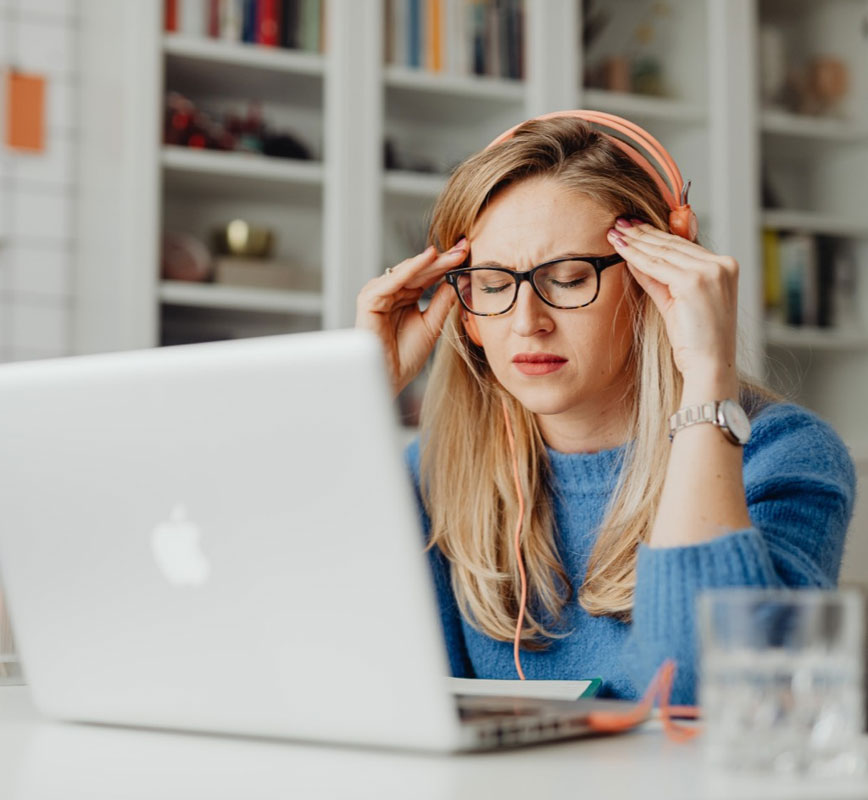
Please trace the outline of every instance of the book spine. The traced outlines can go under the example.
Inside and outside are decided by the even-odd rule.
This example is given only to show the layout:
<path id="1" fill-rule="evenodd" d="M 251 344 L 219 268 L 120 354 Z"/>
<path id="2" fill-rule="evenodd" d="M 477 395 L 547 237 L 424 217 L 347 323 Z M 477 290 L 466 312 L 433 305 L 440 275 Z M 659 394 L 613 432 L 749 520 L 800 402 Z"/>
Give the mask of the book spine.
<path id="1" fill-rule="evenodd" d="M 410 67 L 417 68 L 421 66 L 421 44 L 420 40 L 421 22 L 421 0 L 408 0 L 408 13 L 407 26 L 408 48 L 408 64 Z"/>
<path id="2" fill-rule="evenodd" d="M 383 7 L 383 64 L 394 64 L 394 43 L 392 26 L 394 21 L 393 10 L 393 4 L 394 0 L 384 0 Z"/>
<path id="3" fill-rule="evenodd" d="M 433 72 L 438 72 L 442 70 L 441 49 L 441 0 L 425 0 L 425 45 L 424 49 L 426 69 Z"/>
<path id="4" fill-rule="evenodd" d="M 178 0 L 165 0 L 164 5 L 164 30 L 167 32 L 178 32 Z"/>
<path id="5" fill-rule="evenodd" d="M 278 7 L 278 0 L 258 0 L 257 21 L 257 43 L 266 46 L 277 46 L 279 42 Z"/>
<path id="6" fill-rule="evenodd" d="M 182 0 L 178 6 L 178 25 L 179 31 L 185 35 L 196 37 L 202 37 L 206 35 L 206 26 L 208 13 L 207 4 L 207 0 Z"/>
<path id="7" fill-rule="evenodd" d="M 393 18 L 392 27 L 393 45 L 392 49 L 393 53 L 393 63 L 402 66 L 407 66 L 409 62 L 408 55 L 408 40 L 407 36 L 409 11 L 408 4 L 408 0 L 392 0 L 392 8 Z"/>
<path id="8" fill-rule="evenodd" d="M 219 0 L 220 12 L 220 38 L 227 41 L 237 42 L 242 41 L 242 35 L 244 4 L 244 0 Z"/>
<path id="9" fill-rule="evenodd" d="M 282 46 L 286 48 L 295 49 L 300 48 L 300 17 L 301 11 L 300 4 L 300 0 L 283 0 L 283 7 L 281 36 Z"/>
<path id="10" fill-rule="evenodd" d="M 242 26 L 242 41 L 248 43 L 255 43 L 256 39 L 257 23 L 257 0 L 244 0 Z"/>
<path id="11" fill-rule="evenodd" d="M 461 0 L 445 0 L 443 4 L 444 12 L 443 28 L 444 32 L 444 61 L 446 71 L 454 75 L 461 75 L 461 55 L 464 41 L 460 38 Z"/>
<path id="12" fill-rule="evenodd" d="M 766 318 L 770 321 L 783 322 L 782 284 L 781 277 L 780 244 L 779 234 L 776 230 L 764 229 L 762 236 L 764 295 L 764 303 Z"/>
<path id="13" fill-rule="evenodd" d="M 471 17 L 472 67 L 472 72 L 477 75 L 484 75 L 486 71 L 486 60 L 485 29 L 486 9 L 484 0 L 471 0 L 469 7 Z"/>
<path id="14" fill-rule="evenodd" d="M 207 35 L 212 38 L 219 38 L 221 34 L 221 28 L 222 4 L 221 0 L 208 0 L 207 5 Z"/>

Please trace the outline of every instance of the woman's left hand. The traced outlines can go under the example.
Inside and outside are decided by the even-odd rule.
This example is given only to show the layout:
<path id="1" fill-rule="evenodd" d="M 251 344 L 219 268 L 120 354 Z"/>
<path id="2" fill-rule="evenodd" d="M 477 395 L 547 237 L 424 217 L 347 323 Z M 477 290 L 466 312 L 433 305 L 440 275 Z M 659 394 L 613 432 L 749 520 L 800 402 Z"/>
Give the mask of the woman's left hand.
<path id="1" fill-rule="evenodd" d="M 685 380 L 711 378 L 735 378 L 736 326 L 739 264 L 732 257 L 717 255 L 697 244 L 639 221 L 620 218 L 608 233 L 609 241 L 624 258 L 633 277 L 649 295 L 663 316 L 676 363 Z"/>

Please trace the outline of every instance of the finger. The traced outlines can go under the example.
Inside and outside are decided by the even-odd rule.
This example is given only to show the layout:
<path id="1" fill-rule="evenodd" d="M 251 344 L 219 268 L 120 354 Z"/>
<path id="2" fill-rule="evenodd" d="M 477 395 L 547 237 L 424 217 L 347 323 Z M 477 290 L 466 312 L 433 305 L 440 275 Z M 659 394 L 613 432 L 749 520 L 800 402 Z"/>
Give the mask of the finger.
<path id="1" fill-rule="evenodd" d="M 668 285 L 676 284 L 682 279 L 684 272 L 683 268 L 676 267 L 659 258 L 645 254 L 614 230 L 610 230 L 606 236 L 619 254 L 631 265 L 661 282 Z"/>
<path id="2" fill-rule="evenodd" d="M 619 218 L 616 222 L 615 229 L 629 240 L 651 241 L 660 244 L 666 244 L 672 248 L 693 255 L 697 258 L 704 260 L 713 261 L 717 258 L 716 254 L 712 253 L 705 248 L 680 236 L 662 230 L 652 225 L 640 221 L 630 220 L 631 225 L 626 225 L 623 218 Z"/>
<path id="3" fill-rule="evenodd" d="M 655 305 L 663 312 L 671 301 L 671 296 L 666 285 L 643 273 L 637 269 L 631 264 L 627 262 L 627 266 L 630 273 L 640 286 L 651 298 Z"/>
<path id="4" fill-rule="evenodd" d="M 715 262 L 705 261 L 674 247 L 670 246 L 668 242 L 664 243 L 658 243 L 647 240 L 634 239 L 626 239 L 634 254 L 642 254 L 646 259 L 634 255 L 635 262 L 641 267 L 645 263 L 654 263 L 661 262 L 678 268 L 682 270 L 689 270 L 702 273 L 710 277 L 716 273 L 718 268 Z"/>
<path id="5" fill-rule="evenodd" d="M 449 270 L 458 267 L 466 256 L 466 247 L 455 249 L 438 254 L 435 248 L 431 246 L 416 257 L 407 260 L 394 267 L 391 272 L 383 275 L 381 280 L 377 281 L 374 289 L 377 293 L 388 292 L 402 286 L 425 289 L 434 284 Z"/>
<path id="6" fill-rule="evenodd" d="M 427 309 L 422 314 L 422 318 L 429 333 L 434 339 L 439 336 L 450 310 L 456 301 L 457 296 L 451 285 L 444 283 L 437 289 L 432 297 Z"/>

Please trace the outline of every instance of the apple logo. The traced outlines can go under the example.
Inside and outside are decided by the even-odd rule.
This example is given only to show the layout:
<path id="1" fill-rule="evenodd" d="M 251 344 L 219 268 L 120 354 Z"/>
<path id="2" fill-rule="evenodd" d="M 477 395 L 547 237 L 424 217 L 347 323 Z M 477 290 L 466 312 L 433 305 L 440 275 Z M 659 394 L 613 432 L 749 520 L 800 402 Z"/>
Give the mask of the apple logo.
<path id="1" fill-rule="evenodd" d="M 188 519 L 185 506 L 179 503 L 172 510 L 169 521 L 161 523 L 153 529 L 151 542 L 156 563 L 167 580 L 174 585 L 185 586 L 200 586 L 206 581 L 210 573 L 210 565 L 201 548 L 199 528 Z"/>

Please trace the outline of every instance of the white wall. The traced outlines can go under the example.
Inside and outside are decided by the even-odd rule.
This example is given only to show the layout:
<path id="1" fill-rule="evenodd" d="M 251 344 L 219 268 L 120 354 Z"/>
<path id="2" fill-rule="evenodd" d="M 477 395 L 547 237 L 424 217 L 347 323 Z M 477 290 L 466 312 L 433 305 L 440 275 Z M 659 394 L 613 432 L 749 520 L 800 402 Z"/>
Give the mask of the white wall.
<path id="1" fill-rule="evenodd" d="M 13 66 L 22 71 L 43 74 L 47 79 L 46 124 L 46 151 L 40 155 L 18 154 L 0 144 L 0 362 L 69 354 L 72 302 L 74 195 L 76 176 L 75 146 L 77 131 L 77 34 L 78 0 L 0 0 L 0 70 Z"/>

